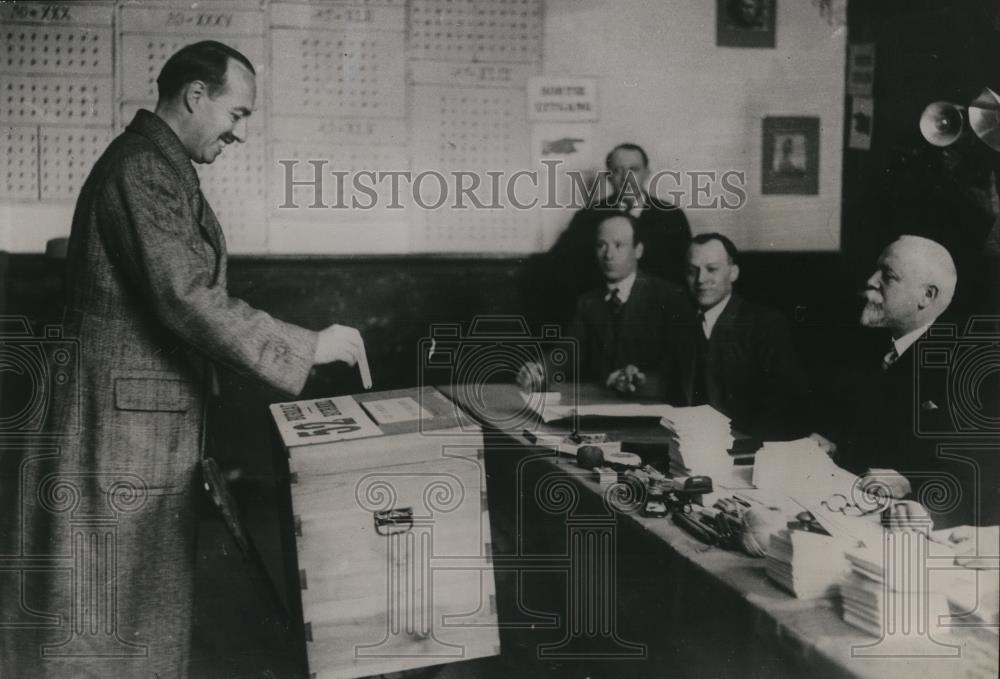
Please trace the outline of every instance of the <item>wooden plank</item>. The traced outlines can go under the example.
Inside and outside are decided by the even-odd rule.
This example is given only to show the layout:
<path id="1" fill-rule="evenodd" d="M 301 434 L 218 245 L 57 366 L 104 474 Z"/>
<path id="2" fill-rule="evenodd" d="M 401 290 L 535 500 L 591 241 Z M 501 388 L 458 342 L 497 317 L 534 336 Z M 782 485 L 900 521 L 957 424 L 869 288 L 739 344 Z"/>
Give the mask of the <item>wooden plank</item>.
<path id="1" fill-rule="evenodd" d="M 301 480 L 311 477 L 319 477 L 362 469 L 374 469 L 405 464 L 412 464 L 459 455 L 466 451 L 468 456 L 474 456 L 475 451 L 482 448 L 482 435 L 459 429 L 429 433 L 414 433 L 308 446 L 294 447 L 290 452 L 290 469 Z"/>

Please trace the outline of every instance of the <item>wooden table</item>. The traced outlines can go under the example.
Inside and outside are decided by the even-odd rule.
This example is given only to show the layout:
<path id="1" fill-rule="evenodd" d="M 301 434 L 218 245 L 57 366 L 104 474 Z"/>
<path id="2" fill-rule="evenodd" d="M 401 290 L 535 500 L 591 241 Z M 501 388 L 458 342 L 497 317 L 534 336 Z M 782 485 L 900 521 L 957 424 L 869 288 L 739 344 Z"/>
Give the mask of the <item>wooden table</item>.
<path id="1" fill-rule="evenodd" d="M 966 651 L 969 637 L 984 630 L 958 629 L 938 640 L 915 631 L 878 640 L 843 622 L 835 602 L 798 600 L 782 590 L 764 575 L 764 560 L 708 546 L 691 537 L 669 519 L 648 518 L 608 501 L 604 490 L 570 459 L 533 444 L 524 434 L 525 428 L 566 432 L 565 425 L 542 426 L 527 412 L 515 386 L 485 385 L 472 388 L 460 385 L 439 388 L 485 427 L 490 508 L 494 524 L 494 563 L 499 587 L 514 587 L 514 605 L 500 610 L 502 629 L 530 629 L 537 639 L 538 657 L 582 661 L 599 675 L 655 677 L 665 676 L 970 677 L 996 677 L 996 654 L 991 667 L 981 668 Z M 655 464 L 664 460 L 669 433 L 653 420 L 582 421 L 580 429 L 604 431 Z M 589 387 L 566 390 L 565 396 L 586 404 L 608 399 L 607 393 Z"/>

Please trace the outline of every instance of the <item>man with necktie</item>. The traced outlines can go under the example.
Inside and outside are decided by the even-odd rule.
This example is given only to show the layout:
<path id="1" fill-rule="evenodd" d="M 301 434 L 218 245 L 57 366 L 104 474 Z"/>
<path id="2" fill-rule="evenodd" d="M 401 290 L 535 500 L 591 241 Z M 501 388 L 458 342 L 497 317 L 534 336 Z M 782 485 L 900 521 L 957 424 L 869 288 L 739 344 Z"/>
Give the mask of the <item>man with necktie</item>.
<path id="1" fill-rule="evenodd" d="M 832 408 L 836 420 L 829 425 L 832 441 L 821 439 L 839 464 L 863 476 L 862 487 L 877 485 L 897 499 L 912 496 L 927 506 L 938 525 L 997 523 L 996 455 L 969 442 L 969 436 L 960 437 L 962 446 L 950 445 L 958 431 L 954 415 L 977 404 L 984 422 L 996 416 L 996 373 L 989 357 L 984 355 L 968 374 L 969 380 L 954 382 L 959 361 L 976 355 L 963 350 L 976 348 L 961 339 L 965 329 L 947 321 L 947 311 L 957 286 L 957 272 L 951 254 L 938 242 L 917 235 L 903 235 L 886 247 L 864 289 L 865 305 L 860 318 L 861 326 L 886 333 L 884 349 L 869 357 L 868 370 L 861 373 L 859 384 L 845 395 L 845 403 Z"/>
<path id="2" fill-rule="evenodd" d="M 672 339 L 672 328 L 690 314 L 680 287 L 637 270 L 645 249 L 638 232 L 635 218 L 624 212 L 606 213 L 598 226 L 593 249 L 604 282 L 579 297 L 568 335 L 578 340 L 581 375 L 577 379 L 599 383 L 622 393 L 657 394 L 659 390 L 656 372 Z M 524 389 L 539 389 L 544 383 L 544 366 L 530 362 L 521 369 L 518 380 Z"/>
<path id="3" fill-rule="evenodd" d="M 696 235 L 687 251 L 687 288 L 698 312 L 690 328 L 676 332 L 677 339 L 668 355 L 663 373 L 667 401 L 678 406 L 709 404 L 732 419 L 734 428 L 749 435 L 766 439 L 788 439 L 808 433 L 803 412 L 808 392 L 804 375 L 792 344 L 787 324 L 779 312 L 744 299 L 732 290 L 739 277 L 738 251 L 730 239 L 716 232 Z"/>
<path id="4" fill-rule="evenodd" d="M 541 269 L 533 274 L 536 279 L 528 287 L 534 302 L 541 304 L 545 322 L 564 321 L 569 317 L 560 318 L 552 310 L 572 308 L 572 303 L 580 294 L 602 284 L 605 276 L 594 260 L 593 249 L 598 225 L 610 214 L 627 214 L 635 218 L 644 250 L 638 269 L 649 275 L 683 285 L 684 256 L 692 235 L 687 218 L 680 207 L 649 193 L 650 166 L 648 155 L 641 146 L 631 143 L 623 143 L 612 149 L 605 159 L 609 193 L 605 197 L 579 209 L 559 238 L 540 263 Z M 545 298 L 538 296 L 541 290 Z"/>

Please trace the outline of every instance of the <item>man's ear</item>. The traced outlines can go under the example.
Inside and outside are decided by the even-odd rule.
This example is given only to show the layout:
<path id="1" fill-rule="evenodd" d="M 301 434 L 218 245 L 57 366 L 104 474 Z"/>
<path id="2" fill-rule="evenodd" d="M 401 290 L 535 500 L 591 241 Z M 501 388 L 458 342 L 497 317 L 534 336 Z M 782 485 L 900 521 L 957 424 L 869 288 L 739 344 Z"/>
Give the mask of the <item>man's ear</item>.
<path id="1" fill-rule="evenodd" d="M 202 98 L 208 97 L 208 89 L 206 84 L 200 80 L 195 80 L 185 84 L 183 92 L 183 100 L 185 107 L 188 111 L 193 111 Z"/>
<path id="2" fill-rule="evenodd" d="M 636 258 L 637 260 L 642 258 L 644 250 L 644 245 L 641 241 L 635 246 Z"/>
<path id="3" fill-rule="evenodd" d="M 733 264 L 730 268 L 730 283 L 735 283 L 738 279 L 740 274 L 740 270 L 739 265 Z"/>
<path id="4" fill-rule="evenodd" d="M 933 284 L 926 284 L 923 288 L 922 293 L 918 302 L 918 306 L 922 309 L 927 307 L 934 303 L 938 298 L 940 294 L 940 291 L 937 285 Z"/>

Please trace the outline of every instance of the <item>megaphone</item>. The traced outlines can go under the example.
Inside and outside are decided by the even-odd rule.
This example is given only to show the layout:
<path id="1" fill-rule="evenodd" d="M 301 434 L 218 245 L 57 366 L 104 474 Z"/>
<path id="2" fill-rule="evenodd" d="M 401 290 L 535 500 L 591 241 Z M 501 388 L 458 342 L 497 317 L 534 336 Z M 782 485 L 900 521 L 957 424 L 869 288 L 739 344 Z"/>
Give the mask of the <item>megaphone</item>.
<path id="1" fill-rule="evenodd" d="M 956 142 L 967 128 L 971 129 L 977 137 L 993 150 L 1000 151 L 1000 97 L 986 87 L 980 95 L 965 107 L 942 101 L 930 103 L 924 110 L 919 121 L 919 128 L 922 135 L 932 145 L 943 147 L 948 146 Z"/>
<path id="2" fill-rule="evenodd" d="M 930 104 L 925 108 L 920 118 L 919 127 L 921 134 L 930 144 L 941 147 L 949 146 L 959 139 L 965 127 L 965 108 L 948 102 L 938 101 Z"/>
<path id="3" fill-rule="evenodd" d="M 968 110 L 969 124 L 975 134 L 988 146 L 996 151 L 1000 151 L 1000 99 L 990 88 L 985 88 L 981 94 L 970 103 Z"/>

